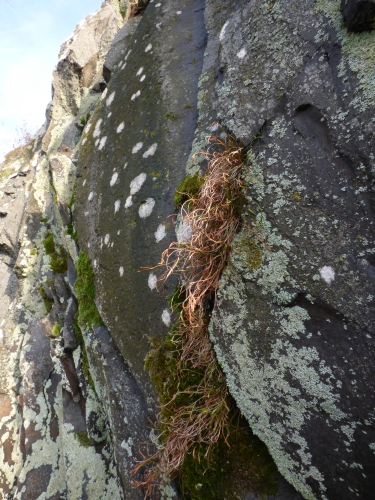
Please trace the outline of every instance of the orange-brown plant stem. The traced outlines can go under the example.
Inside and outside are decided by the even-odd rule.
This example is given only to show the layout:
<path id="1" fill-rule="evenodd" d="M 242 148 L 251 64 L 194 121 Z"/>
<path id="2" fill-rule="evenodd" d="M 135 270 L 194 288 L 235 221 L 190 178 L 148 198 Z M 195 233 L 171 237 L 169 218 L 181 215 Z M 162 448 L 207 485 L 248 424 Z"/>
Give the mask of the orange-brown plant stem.
<path id="1" fill-rule="evenodd" d="M 187 201 L 181 206 L 180 226 L 187 230 L 179 242 L 174 242 L 163 252 L 160 265 L 166 269 L 159 281 L 163 283 L 172 275 L 179 275 L 183 284 L 184 295 L 177 327 L 170 339 L 177 357 L 176 374 L 182 380 L 190 373 L 200 373 L 199 382 L 178 391 L 167 400 L 163 401 L 156 426 L 159 431 L 159 442 L 161 446 L 153 456 L 147 456 L 134 468 L 134 474 L 147 465 L 153 463 L 144 481 L 134 483 L 145 488 L 146 497 L 151 496 L 153 489 L 163 478 L 169 480 L 177 475 L 187 454 L 194 453 L 197 445 L 203 443 L 207 445 L 207 454 L 221 436 L 226 440 L 230 410 L 229 398 L 224 376 L 218 364 L 208 334 L 207 302 L 216 295 L 221 275 L 228 262 L 232 241 L 241 223 L 243 151 L 229 135 L 224 141 L 214 135 L 206 138 L 210 146 L 205 154 L 208 164 L 203 183 L 197 195 L 187 197 Z M 176 401 L 182 399 L 186 402 L 180 405 Z"/>

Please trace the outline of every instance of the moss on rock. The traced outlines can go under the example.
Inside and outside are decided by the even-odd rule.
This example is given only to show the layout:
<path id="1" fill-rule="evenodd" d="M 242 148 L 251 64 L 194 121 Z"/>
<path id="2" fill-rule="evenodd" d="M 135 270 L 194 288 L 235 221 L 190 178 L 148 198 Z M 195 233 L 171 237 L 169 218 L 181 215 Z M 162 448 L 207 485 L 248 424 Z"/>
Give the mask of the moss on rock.
<path id="1" fill-rule="evenodd" d="M 42 284 L 40 284 L 40 285 L 38 288 L 39 293 L 44 303 L 44 305 L 46 310 L 46 314 L 47 314 L 51 311 L 53 304 L 53 299 L 48 298 L 48 297 L 44 289 Z"/>
<path id="2" fill-rule="evenodd" d="M 94 446 L 89 437 L 87 431 L 76 431 L 78 432 L 74 432 L 74 436 L 77 441 L 79 442 L 80 446 L 87 448 L 87 447 Z"/>
<path id="3" fill-rule="evenodd" d="M 260 495 L 272 495 L 277 493 L 279 473 L 266 447 L 251 431 L 245 419 L 241 417 L 232 398 L 228 398 L 228 405 L 232 408 L 227 428 L 215 445 L 209 446 L 202 441 L 196 444 L 184 459 L 178 481 L 183 498 L 194 500 L 233 500 L 243 498 L 250 492 Z M 190 363 L 185 362 L 183 368 L 179 367 L 179 361 L 181 354 L 181 343 L 178 334 L 178 326 L 173 326 L 165 339 L 158 337 L 151 340 L 151 349 L 146 358 L 145 367 L 149 372 L 158 394 L 162 408 L 161 413 L 162 421 L 166 423 L 158 430 L 167 434 L 169 417 L 183 407 L 195 408 L 201 396 L 199 389 L 204 380 L 209 380 L 211 394 L 218 392 L 223 381 L 217 378 L 208 378 L 204 370 L 193 369 Z M 182 287 L 176 287 L 173 293 L 167 298 L 174 312 L 181 313 L 185 292 Z"/>
<path id="4" fill-rule="evenodd" d="M 61 329 L 62 329 L 60 324 L 58 323 L 56 323 L 53 328 L 51 333 L 53 337 L 58 338 L 60 337 Z"/>
<path id="5" fill-rule="evenodd" d="M 176 193 L 174 197 L 174 202 L 176 209 L 180 208 L 189 198 L 194 197 L 198 194 L 203 184 L 205 179 L 203 175 L 196 173 L 196 174 L 185 177 L 176 189 Z"/>
<path id="6" fill-rule="evenodd" d="M 91 262 L 91 260 L 87 254 L 81 251 L 79 254 L 77 264 L 77 279 L 75 283 L 75 288 L 79 305 L 78 308 L 79 319 L 87 328 L 91 328 L 95 326 L 99 326 L 103 325 L 101 317 L 95 303 L 95 287 L 94 274 Z"/>
<path id="7" fill-rule="evenodd" d="M 213 448 L 208 458 L 206 457 L 207 445 L 202 444 L 197 448 L 195 456 L 190 454 L 186 458 L 183 465 L 180 482 L 180 486 L 183 497 L 190 500 L 236 500 L 244 498 L 251 492 L 262 497 L 266 495 L 275 495 L 278 489 L 278 481 L 279 473 L 265 445 L 251 432 L 245 419 L 233 418 L 227 442 L 222 438 Z"/>
<path id="8" fill-rule="evenodd" d="M 68 271 L 68 267 L 67 254 L 61 245 L 55 245 L 54 239 L 52 233 L 48 232 L 43 243 L 45 248 L 46 254 L 50 256 L 50 262 L 52 271 L 57 274 L 62 274 Z"/>

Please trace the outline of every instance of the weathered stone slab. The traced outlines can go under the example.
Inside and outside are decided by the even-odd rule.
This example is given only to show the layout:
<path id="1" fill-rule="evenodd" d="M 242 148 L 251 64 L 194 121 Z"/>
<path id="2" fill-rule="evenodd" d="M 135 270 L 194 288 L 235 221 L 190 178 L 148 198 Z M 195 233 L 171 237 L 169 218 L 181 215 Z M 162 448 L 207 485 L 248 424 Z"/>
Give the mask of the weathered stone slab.
<path id="1" fill-rule="evenodd" d="M 254 431 L 267 445 L 281 472 L 306 498 L 339 499 L 370 498 L 374 487 L 373 451 L 374 387 L 374 314 L 373 231 L 374 209 L 373 200 L 374 138 L 370 123 L 373 117 L 374 65 L 364 56 L 375 41 L 373 34 L 351 35 L 341 23 L 339 5 L 334 2 L 306 2 L 302 12 L 300 2 L 280 1 L 273 3 L 248 2 L 227 13 L 224 5 L 219 13 L 216 1 L 206 3 L 206 20 L 211 26 L 206 59 L 220 68 L 216 81 L 209 76 L 201 89 L 215 88 L 216 95 L 204 103 L 204 111 L 215 109 L 224 125 L 249 144 L 253 138 L 253 155 L 248 167 L 250 206 L 256 217 L 249 212 L 245 218 L 248 227 L 234 241 L 231 264 L 222 277 L 211 333 L 219 360 L 226 374 L 229 388 Z M 251 257 L 255 245 L 263 261 L 255 265 Z"/>
<path id="2" fill-rule="evenodd" d="M 173 201 L 174 191 L 184 175 L 183 168 L 190 152 L 196 123 L 197 88 L 206 37 L 203 19 L 203 1 L 190 0 L 182 6 L 180 2 L 173 1 L 161 6 L 151 3 L 144 14 L 125 56 L 127 64 L 124 70 L 119 69 L 112 77 L 102 104 L 90 121 L 90 129 L 84 136 L 85 143 L 81 151 L 78 168 L 82 175 L 78 182 L 75 215 L 81 248 L 88 252 L 93 261 L 96 276 L 97 304 L 112 337 L 144 393 L 151 398 L 155 392 L 143 368 L 144 360 L 149 348 L 148 336 L 166 334 L 170 325 L 163 322 L 162 317 L 167 305 L 164 298 L 148 284 L 150 275 L 158 271 L 139 272 L 141 267 L 154 266 L 159 262 L 161 252 L 174 237 L 174 228 L 169 216 L 174 210 Z M 182 39 L 181 32 L 187 33 Z"/>

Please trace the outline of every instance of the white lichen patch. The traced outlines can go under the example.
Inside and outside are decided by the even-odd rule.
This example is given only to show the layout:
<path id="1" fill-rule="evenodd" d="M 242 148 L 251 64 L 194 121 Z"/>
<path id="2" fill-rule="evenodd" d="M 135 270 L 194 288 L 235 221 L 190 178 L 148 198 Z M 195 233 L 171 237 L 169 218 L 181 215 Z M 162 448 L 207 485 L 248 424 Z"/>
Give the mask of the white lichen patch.
<path id="1" fill-rule="evenodd" d="M 103 149 L 105 145 L 107 140 L 107 136 L 104 136 L 100 141 L 98 148 L 100 150 L 102 150 Z"/>
<path id="2" fill-rule="evenodd" d="M 162 320 L 164 324 L 168 327 L 170 326 L 171 322 L 171 317 L 170 313 L 166 308 L 162 313 Z"/>
<path id="3" fill-rule="evenodd" d="M 106 101 L 106 106 L 109 107 L 112 103 L 114 99 L 115 95 L 115 91 L 113 91 L 109 96 Z"/>
<path id="4" fill-rule="evenodd" d="M 138 153 L 143 146 L 143 142 L 138 142 L 132 149 L 132 153 L 134 154 Z"/>
<path id="5" fill-rule="evenodd" d="M 164 224 L 160 224 L 157 229 L 155 233 L 155 238 L 157 243 L 159 243 L 166 235 L 166 228 Z"/>
<path id="6" fill-rule="evenodd" d="M 139 208 L 138 212 L 140 217 L 142 218 L 146 218 L 151 215 L 152 212 L 155 205 L 155 200 L 152 198 L 147 198 L 146 202 L 142 204 Z"/>
<path id="7" fill-rule="evenodd" d="M 149 156 L 153 156 L 155 154 L 157 147 L 157 143 L 153 143 L 145 152 L 144 151 L 143 158 L 148 158 Z"/>
<path id="8" fill-rule="evenodd" d="M 237 57 L 240 59 L 244 59 L 244 58 L 247 54 L 247 52 L 245 48 L 243 48 L 237 53 Z"/>
<path id="9" fill-rule="evenodd" d="M 104 100 L 106 98 L 108 91 L 108 87 L 106 87 L 101 96 L 101 100 Z"/>
<path id="10" fill-rule="evenodd" d="M 101 118 L 97 121 L 97 122 L 94 129 L 93 136 L 94 138 L 98 138 L 100 135 L 100 127 L 103 121 Z"/>
<path id="11" fill-rule="evenodd" d="M 74 436 L 74 432 L 69 425 L 63 424 L 63 438 L 67 455 L 66 464 L 66 469 L 68 492 L 68 498 L 72 500 L 80 500 L 83 496 L 83 490 L 82 486 L 86 484 L 85 491 L 85 495 L 89 498 L 111 498 L 111 500 L 122 500 L 123 496 L 121 490 L 118 479 L 113 475 L 114 469 L 109 477 L 103 457 L 95 451 L 95 447 L 81 447 Z"/>
<path id="12" fill-rule="evenodd" d="M 327 284 L 331 284 L 334 281 L 335 277 L 335 273 L 332 267 L 328 266 L 323 266 L 319 271 L 321 277 Z"/>
<path id="13" fill-rule="evenodd" d="M 124 439 L 121 444 L 121 447 L 125 449 L 129 457 L 132 457 L 132 449 L 133 441 L 131 437 L 126 441 Z"/>
<path id="14" fill-rule="evenodd" d="M 116 130 L 117 133 L 121 133 L 125 126 L 124 122 L 123 122 L 121 123 L 120 123 Z"/>
<path id="15" fill-rule="evenodd" d="M 229 23 L 228 19 L 224 24 L 222 28 L 221 29 L 219 36 L 219 40 L 222 41 L 224 40 L 224 38 L 228 24 L 229 24 Z"/>
<path id="16" fill-rule="evenodd" d="M 188 222 L 183 218 L 179 217 L 177 218 L 176 229 L 176 233 L 177 241 L 180 243 L 187 243 L 191 240 L 192 234 L 192 229 Z"/>
<path id="17" fill-rule="evenodd" d="M 141 92 L 139 89 L 136 93 L 131 96 L 131 100 L 133 101 L 138 97 L 140 96 Z"/>
<path id="18" fill-rule="evenodd" d="M 132 196 L 130 196 L 132 195 L 128 196 L 125 202 L 125 208 L 130 208 L 133 204 Z"/>
<path id="19" fill-rule="evenodd" d="M 116 172 L 114 172 L 111 179 L 110 184 L 111 187 L 115 184 L 118 178 L 118 173 Z"/>
<path id="20" fill-rule="evenodd" d="M 146 181 L 147 175 L 146 173 L 141 173 L 131 181 L 130 186 L 130 194 L 133 195 L 140 191 L 141 188 L 145 181 Z"/>
<path id="21" fill-rule="evenodd" d="M 151 290 L 154 290 L 156 288 L 157 284 L 157 277 L 154 273 L 150 273 L 149 277 L 148 278 L 148 285 Z"/>

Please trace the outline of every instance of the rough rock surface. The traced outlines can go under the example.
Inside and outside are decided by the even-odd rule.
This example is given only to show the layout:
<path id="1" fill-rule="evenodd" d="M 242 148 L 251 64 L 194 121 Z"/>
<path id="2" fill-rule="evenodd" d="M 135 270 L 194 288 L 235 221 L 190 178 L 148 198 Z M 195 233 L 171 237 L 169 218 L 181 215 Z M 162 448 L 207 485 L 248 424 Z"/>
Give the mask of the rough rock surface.
<path id="1" fill-rule="evenodd" d="M 374 171 L 375 32 L 350 33 L 344 25 L 337 0 L 260 0 L 171 0 L 130 2 L 107 0 L 99 11 L 80 23 L 71 38 L 63 44 L 54 74 L 53 97 L 44 128 L 30 145 L 10 153 L 0 169 L 0 396 L 0 499 L 142 499 L 142 490 L 132 488 L 131 473 L 140 443 L 149 442 L 150 424 L 157 410 L 156 392 L 143 366 L 151 337 L 166 334 L 174 318 L 165 299 L 174 282 L 170 282 L 162 294 L 155 287 L 161 253 L 175 237 L 173 195 L 184 176 L 205 167 L 190 155 L 205 148 L 205 136 L 227 130 L 249 148 L 245 176 L 248 186 L 243 228 L 233 243 L 230 264 L 223 274 L 210 328 L 211 338 L 231 393 L 250 426 L 268 448 L 282 476 L 278 493 L 268 500 L 329 499 L 371 499 L 374 486 L 375 417 L 374 412 Z M 96 280 L 96 300 L 104 325 L 78 330 L 74 320 L 79 303 L 75 287 L 79 249 L 91 256 Z M 173 484 L 165 489 L 162 498 L 180 498 Z M 243 499 L 256 500 L 256 495 L 247 491 Z M 103 73 L 108 85 L 104 93 Z"/>
<path id="2" fill-rule="evenodd" d="M 253 235 L 246 229 L 237 237 L 232 254 L 232 264 L 223 275 L 211 331 L 217 354 L 226 374 L 230 390 L 253 429 L 267 445 L 281 472 L 306 498 L 370 498 L 374 483 L 374 462 L 372 457 L 374 437 L 374 255 L 373 240 L 374 204 L 373 65 L 366 55 L 369 43 L 374 48 L 374 34 L 350 35 L 340 23 L 339 8 L 334 2 L 307 2 L 302 12 L 297 3 L 280 1 L 274 4 L 250 2 L 222 19 L 221 33 L 213 1 L 205 16 L 213 21 L 210 26 L 211 46 L 217 57 L 222 76 L 214 84 L 213 107 L 226 125 L 239 137 L 258 137 L 253 143 L 253 157 L 248 176 L 252 210 L 257 212 L 256 221 L 249 213 L 247 225 L 256 224 Z M 248 256 L 254 243 L 262 254 L 262 263 L 255 265 Z M 356 63 L 361 58 L 361 71 Z"/>
<path id="3" fill-rule="evenodd" d="M 51 256 L 47 255 L 43 244 L 48 234 L 53 234 L 55 245 L 68 251 L 73 259 L 77 258 L 76 245 L 65 228 L 71 221 L 69 204 L 75 179 L 74 149 L 80 139 L 81 131 L 74 125 L 94 107 L 99 95 L 90 89 L 101 76 L 103 62 L 113 38 L 123 22 L 118 1 L 106 1 L 100 10 L 78 25 L 72 37 L 64 43 L 53 76 L 53 100 L 47 111 L 47 121 L 34 141 L 8 155 L 1 166 L 0 181 L 0 431 L 2 445 L 0 452 L 0 499 L 125 498 L 111 440 L 98 442 L 92 423 L 102 413 L 96 394 L 78 378 L 80 371 L 80 346 L 74 351 L 74 360 L 71 351 L 75 346 L 72 335 L 65 346 L 58 332 L 63 325 L 72 332 L 71 316 L 74 309 L 74 293 L 64 269 L 52 271 Z M 103 432 L 107 424 L 103 419 Z"/>
<path id="4" fill-rule="evenodd" d="M 375 0 L 341 0 L 341 10 L 345 24 L 349 30 L 356 32 L 360 32 L 373 29 L 375 28 Z"/>

